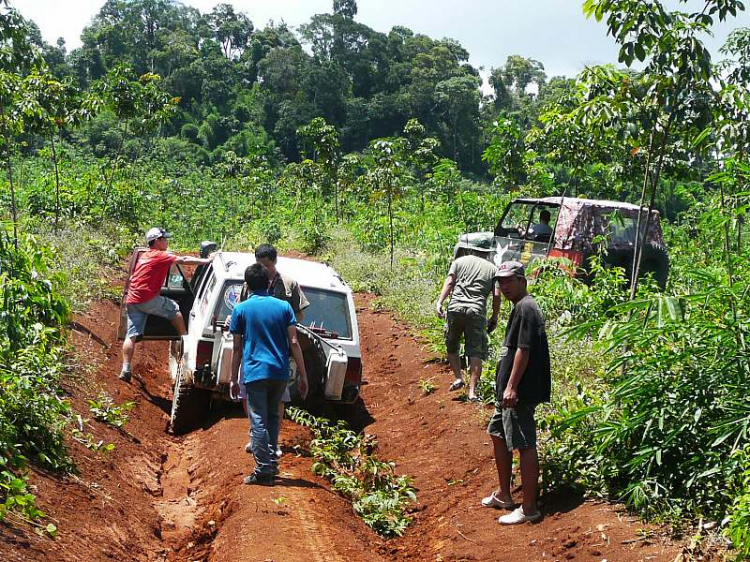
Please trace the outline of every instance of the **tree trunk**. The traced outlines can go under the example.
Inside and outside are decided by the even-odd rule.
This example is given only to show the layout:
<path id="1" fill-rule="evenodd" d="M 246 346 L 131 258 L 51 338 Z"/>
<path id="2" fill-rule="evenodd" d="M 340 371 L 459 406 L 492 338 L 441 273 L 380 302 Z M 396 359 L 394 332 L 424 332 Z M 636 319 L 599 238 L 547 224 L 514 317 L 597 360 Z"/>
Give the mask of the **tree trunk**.
<path id="1" fill-rule="evenodd" d="M 387 187 L 388 199 L 389 230 L 390 234 L 390 265 L 391 271 L 393 270 L 394 258 L 394 231 L 393 224 L 392 201 L 392 191 L 390 183 Z"/>
<path id="2" fill-rule="evenodd" d="M 54 130 L 51 136 L 51 145 L 55 175 L 55 214 L 54 231 L 57 235 L 59 228 L 59 224 L 61 208 L 60 193 L 60 184 L 58 160 L 57 152 L 56 148 Z"/>
<path id="3" fill-rule="evenodd" d="M 18 221 L 17 206 L 13 176 L 11 157 L 10 139 L 9 138 L 5 116 L 4 100 L 0 98 L 0 120 L 2 120 L 2 134 L 4 142 L 4 148 L 6 164 L 6 168 L 9 182 L 9 187 L 11 199 L 11 212 L 13 227 L 13 237 L 15 249 L 18 249 Z"/>

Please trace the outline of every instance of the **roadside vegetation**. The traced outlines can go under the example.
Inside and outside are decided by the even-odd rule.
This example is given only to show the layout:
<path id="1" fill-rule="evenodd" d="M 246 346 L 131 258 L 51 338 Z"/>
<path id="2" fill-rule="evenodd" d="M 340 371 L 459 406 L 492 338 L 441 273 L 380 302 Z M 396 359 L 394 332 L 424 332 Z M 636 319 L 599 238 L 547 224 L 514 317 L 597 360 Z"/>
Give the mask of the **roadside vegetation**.
<path id="1" fill-rule="evenodd" d="M 194 251 L 202 239 L 213 239 L 225 249 L 249 249 L 261 242 L 308 252 L 330 262 L 356 290 L 376 294 L 375 305 L 394 312 L 442 355 L 442 326 L 433 309 L 459 233 L 492 230 L 508 201 L 521 195 L 611 198 L 660 210 L 672 267 L 665 291 L 647 278 L 629 285 L 625 271 L 605 268 L 595 256 L 596 279 L 587 285 L 543 264 L 531 288 L 546 315 L 553 357 L 554 401 L 542 410 L 544 491 L 568 490 L 623 503 L 639 515 L 683 529 L 703 520 L 732 542 L 732 556 L 750 558 L 749 356 L 750 276 L 747 223 L 750 175 L 750 30 L 736 29 L 715 61 L 702 45 L 701 34 L 745 8 L 737 0 L 707 0 L 699 13 L 670 12 L 659 2 L 585 0 L 584 15 L 604 22 L 620 48 L 619 65 L 588 67 L 577 78 L 546 77 L 541 63 L 515 55 L 490 73 L 494 94 L 482 100 L 476 75 L 462 46 L 451 40 L 436 41 L 399 27 L 384 35 L 357 23 L 355 1 L 334 1 L 334 12 L 316 17 L 297 34 L 280 24 L 258 29 L 228 5 L 204 15 L 171 1 L 109 0 L 84 33 L 83 47 L 71 53 L 42 42 L 36 29 L 8 7 L 0 9 L 0 148 L 5 175 L 0 182 L 0 330 L 0 443 L 0 517 L 41 518 L 25 480 L 28 463 L 59 471 L 73 470 L 65 446 L 66 434 L 90 447 L 104 447 L 78 427 L 60 389 L 65 322 L 94 298 L 115 298 L 106 274 L 151 225 L 166 226 L 181 249 Z M 297 418 L 316 432 L 316 471 L 330 479 L 374 530 L 388 536 L 404 532 L 413 489 L 390 465 L 350 452 L 371 446 L 363 437 L 297 413 Z M 91 414 L 115 425 L 126 422 L 128 407 L 95 398 Z M 488 361 L 479 389 L 486 404 L 494 399 L 494 361 Z M 441 387 L 439 381 L 423 381 L 424 394 Z M 493 336 L 493 350 L 502 336 L 502 323 Z"/>
<path id="2" fill-rule="evenodd" d="M 297 408 L 288 408 L 289 418 L 312 431 L 313 437 L 310 446 L 310 452 L 315 459 L 311 471 L 329 480 L 333 488 L 352 503 L 353 509 L 369 527 L 384 537 L 402 536 L 412 519 L 408 514 L 408 506 L 418 498 L 408 476 L 396 476 L 394 463 L 380 460 L 374 453 L 378 443 L 374 437 L 357 434 L 348 428 L 346 422 L 340 421 L 335 424 L 325 419 L 316 417 L 305 411 Z"/>

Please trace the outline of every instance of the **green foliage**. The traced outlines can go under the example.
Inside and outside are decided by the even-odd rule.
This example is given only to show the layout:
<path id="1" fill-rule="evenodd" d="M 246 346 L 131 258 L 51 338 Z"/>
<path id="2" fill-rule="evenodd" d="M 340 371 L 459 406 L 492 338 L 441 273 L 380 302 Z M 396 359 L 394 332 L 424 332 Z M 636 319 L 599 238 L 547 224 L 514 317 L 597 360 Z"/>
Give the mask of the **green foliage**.
<path id="1" fill-rule="evenodd" d="M 97 420 L 113 426 L 117 428 L 122 428 L 129 419 L 128 412 L 135 407 L 135 403 L 131 401 L 125 402 L 118 406 L 111 397 L 102 391 L 96 398 L 89 399 L 89 405 L 92 417 Z"/>
<path id="2" fill-rule="evenodd" d="M 432 379 L 421 379 L 418 383 L 419 388 L 425 396 L 431 394 L 436 390 L 437 390 L 437 386 Z"/>
<path id="3" fill-rule="evenodd" d="M 352 502 L 355 512 L 377 533 L 384 536 L 402 536 L 411 521 L 406 509 L 410 503 L 416 501 L 416 495 L 408 476 L 395 476 L 395 463 L 381 461 L 371 453 L 378 444 L 372 436 L 361 436 L 349 430 L 345 422 L 341 421 L 334 425 L 327 420 L 313 416 L 304 410 L 290 407 L 287 411 L 293 421 L 311 429 L 314 438 L 311 443 L 311 451 L 316 460 L 312 467 L 314 473 L 331 481 L 333 488 Z"/>
<path id="4" fill-rule="evenodd" d="M 735 453 L 737 463 L 739 471 L 734 477 L 734 485 L 732 491 L 735 495 L 728 527 L 726 529 L 726 534 L 731 540 L 737 551 L 739 560 L 750 560 L 750 446 L 745 446 L 745 448 Z"/>
<path id="5" fill-rule="evenodd" d="M 0 232 L 0 329 L 4 337 L 0 338 L 0 520 L 12 512 L 17 512 L 28 519 L 35 520 L 45 515 L 36 508 L 34 496 L 27 490 L 25 472 L 29 460 L 47 469 L 64 471 L 72 468 L 63 439 L 63 430 L 69 410 L 69 404 L 60 397 L 58 385 L 61 361 L 61 324 L 65 322 L 68 312 L 67 304 L 53 290 L 53 284 L 46 276 L 51 258 L 50 252 L 30 238 L 20 237 L 17 248 L 8 229 L 4 227 Z"/>

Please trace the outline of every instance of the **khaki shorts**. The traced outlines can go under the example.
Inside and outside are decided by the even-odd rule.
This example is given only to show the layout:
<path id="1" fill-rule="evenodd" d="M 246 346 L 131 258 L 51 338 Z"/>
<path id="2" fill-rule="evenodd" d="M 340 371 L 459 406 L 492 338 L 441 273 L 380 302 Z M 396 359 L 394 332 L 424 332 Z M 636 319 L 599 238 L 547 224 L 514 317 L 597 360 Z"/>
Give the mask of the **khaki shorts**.
<path id="1" fill-rule="evenodd" d="M 445 337 L 446 349 L 448 353 L 455 353 L 459 352 L 460 341 L 463 334 L 465 341 L 465 354 L 469 357 L 476 357 L 486 361 L 488 354 L 487 320 L 485 316 L 472 311 L 448 311 L 445 327 Z"/>
<path id="2" fill-rule="evenodd" d="M 536 436 L 536 422 L 534 416 L 536 404 L 520 403 L 513 408 L 507 408 L 500 406 L 496 403 L 494 413 L 488 425 L 487 431 L 489 435 L 505 440 L 508 450 L 531 449 L 536 448 L 537 441 Z"/>

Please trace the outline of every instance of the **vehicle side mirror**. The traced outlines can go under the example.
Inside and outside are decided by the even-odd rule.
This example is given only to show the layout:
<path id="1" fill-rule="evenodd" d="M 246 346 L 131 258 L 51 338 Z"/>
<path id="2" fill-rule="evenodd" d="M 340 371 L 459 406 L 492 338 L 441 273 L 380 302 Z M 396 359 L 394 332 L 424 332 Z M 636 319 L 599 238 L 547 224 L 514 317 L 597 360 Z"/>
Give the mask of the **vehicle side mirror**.
<path id="1" fill-rule="evenodd" d="M 216 243 L 209 241 L 205 241 L 200 244 L 200 248 L 199 253 L 200 258 L 206 258 L 217 249 L 218 245 Z"/>

